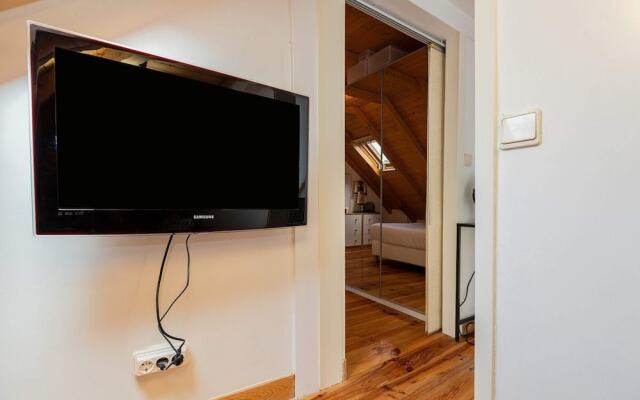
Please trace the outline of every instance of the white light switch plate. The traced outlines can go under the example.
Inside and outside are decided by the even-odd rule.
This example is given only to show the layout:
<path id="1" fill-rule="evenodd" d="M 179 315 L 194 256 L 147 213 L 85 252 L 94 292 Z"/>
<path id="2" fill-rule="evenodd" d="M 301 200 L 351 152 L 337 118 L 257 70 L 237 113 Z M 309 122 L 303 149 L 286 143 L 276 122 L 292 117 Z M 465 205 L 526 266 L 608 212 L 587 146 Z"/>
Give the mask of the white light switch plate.
<path id="1" fill-rule="evenodd" d="M 533 146 L 540 144 L 541 140 L 541 110 L 534 110 L 528 112 L 511 115 L 505 115 L 501 118 L 500 131 L 500 149 L 510 149 Z"/>
<path id="2" fill-rule="evenodd" d="M 473 155 L 469 153 L 464 153 L 464 165 L 465 167 L 469 167 L 472 166 L 473 162 Z"/>

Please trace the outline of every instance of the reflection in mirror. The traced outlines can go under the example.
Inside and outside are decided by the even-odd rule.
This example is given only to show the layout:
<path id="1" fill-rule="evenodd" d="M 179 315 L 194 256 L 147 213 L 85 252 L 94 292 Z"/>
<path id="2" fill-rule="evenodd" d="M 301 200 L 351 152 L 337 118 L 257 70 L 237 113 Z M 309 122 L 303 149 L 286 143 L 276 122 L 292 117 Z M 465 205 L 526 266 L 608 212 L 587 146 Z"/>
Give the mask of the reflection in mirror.
<path id="1" fill-rule="evenodd" d="M 383 204 L 382 222 L 378 227 L 376 235 L 379 242 L 374 244 L 374 249 L 379 248 L 381 279 L 381 295 L 384 299 L 419 312 L 425 313 L 426 285 L 426 230 L 425 219 L 426 209 L 427 165 L 426 161 L 427 133 L 427 55 L 426 48 L 422 48 L 400 58 L 386 66 L 383 70 L 382 122 L 381 127 L 382 147 L 382 164 L 392 166 L 381 168 L 381 191 L 389 193 L 384 199 L 393 197 L 397 199 L 397 203 L 387 207 Z"/>
<path id="2" fill-rule="evenodd" d="M 64 48 L 90 56 L 97 57 L 134 66 L 153 70 L 217 85 L 270 98 L 285 95 L 272 88 L 234 77 L 230 77 L 225 74 L 182 63 L 169 60 L 154 56 L 135 53 L 121 46 L 106 44 L 94 44 L 86 41 L 69 38 L 72 43 Z M 54 75 L 56 43 L 51 33 L 44 31 L 38 33 L 38 40 L 42 42 L 40 53 L 36 55 L 31 55 L 38 59 L 38 73 L 41 84 L 39 88 L 40 97 L 45 98 L 54 92 Z"/>
<path id="3" fill-rule="evenodd" d="M 349 193 L 345 201 L 345 237 L 346 247 L 345 260 L 347 285 L 377 297 L 380 297 L 380 268 L 378 258 L 371 253 L 372 240 L 369 227 L 380 221 L 380 206 L 382 202 L 380 195 L 380 159 L 381 149 L 379 141 L 380 100 L 381 73 L 373 73 L 353 80 L 346 86 L 345 109 L 345 158 L 346 164 L 345 193 Z"/>
<path id="4" fill-rule="evenodd" d="M 426 129 L 427 101 L 426 94 L 427 50 L 425 44 L 347 5 L 346 13 L 345 70 L 345 213 L 346 283 L 349 288 L 376 300 L 385 300 L 423 314 L 425 309 L 425 286 L 426 244 L 424 223 L 426 204 Z"/>

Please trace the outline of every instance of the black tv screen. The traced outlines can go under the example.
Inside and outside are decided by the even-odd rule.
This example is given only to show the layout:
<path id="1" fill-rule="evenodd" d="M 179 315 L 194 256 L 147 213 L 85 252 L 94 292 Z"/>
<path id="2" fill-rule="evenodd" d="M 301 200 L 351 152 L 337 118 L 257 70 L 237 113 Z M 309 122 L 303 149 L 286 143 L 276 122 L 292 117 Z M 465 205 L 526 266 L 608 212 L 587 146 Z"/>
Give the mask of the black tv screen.
<path id="1" fill-rule="evenodd" d="M 37 234 L 92 234 L 193 232 L 293 226 L 306 223 L 308 97 L 73 34 L 31 25 L 31 68 L 33 128 L 35 226 Z"/>

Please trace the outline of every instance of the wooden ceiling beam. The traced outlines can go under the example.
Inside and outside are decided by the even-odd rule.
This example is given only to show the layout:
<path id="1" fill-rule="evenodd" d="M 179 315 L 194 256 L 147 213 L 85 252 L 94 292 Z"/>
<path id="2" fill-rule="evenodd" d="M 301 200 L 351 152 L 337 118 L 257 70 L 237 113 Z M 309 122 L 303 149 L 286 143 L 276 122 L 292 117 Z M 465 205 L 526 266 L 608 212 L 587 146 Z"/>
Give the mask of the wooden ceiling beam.
<path id="1" fill-rule="evenodd" d="M 427 80 L 422 80 L 414 77 L 398 70 L 392 67 L 388 67 L 384 69 L 383 76 L 385 80 L 390 79 L 397 81 L 407 86 L 413 90 L 416 86 L 421 87 Z"/>
<path id="2" fill-rule="evenodd" d="M 347 66 L 351 66 L 357 64 L 359 61 L 359 56 L 357 53 L 347 50 L 345 50 L 345 58 L 346 64 Z"/>
<path id="3" fill-rule="evenodd" d="M 387 196 L 389 191 L 394 196 L 398 198 L 399 207 L 393 207 L 402 211 L 409 219 L 414 220 L 418 219 L 417 217 L 421 212 L 424 214 L 426 207 L 422 210 L 417 210 L 413 207 L 411 203 L 404 200 L 404 198 L 398 195 L 398 188 L 394 182 L 394 180 L 390 174 L 399 174 L 398 170 L 393 170 L 385 172 L 386 179 L 383 180 L 383 195 Z M 404 178 L 400 178 L 401 180 Z"/>
<path id="4" fill-rule="evenodd" d="M 400 128 L 400 130 L 412 145 L 425 162 L 427 158 L 427 151 L 414 132 L 408 125 L 391 100 L 386 95 L 384 98 L 384 110 L 390 112 L 388 113 Z M 371 123 L 360 108 L 354 104 L 346 107 L 344 112 L 355 116 L 368 127 L 367 129 L 373 132 L 377 130 Z"/>
<path id="5" fill-rule="evenodd" d="M 389 112 L 389 113 L 393 119 L 400 128 L 400 130 L 404 135 L 413 145 L 417 152 L 421 155 L 422 159 L 426 162 L 427 158 L 427 151 L 412 130 L 407 124 L 404 120 L 395 106 L 387 96 L 385 96 L 384 101 L 384 110 Z"/>
<path id="6" fill-rule="evenodd" d="M 387 180 L 383 182 L 383 196 L 388 196 L 396 202 L 397 206 L 392 208 L 400 210 L 408 217 L 412 220 L 416 220 L 416 215 L 411 207 L 400 198 L 397 194 L 390 181 Z"/>
<path id="7" fill-rule="evenodd" d="M 404 177 L 414 190 L 414 191 L 420 195 L 422 200 L 426 202 L 426 182 L 423 184 L 407 172 L 409 170 L 401 157 L 390 148 L 387 146 L 382 149 L 384 153 L 397 171 Z M 379 131 L 360 108 L 356 107 L 350 107 L 350 111 L 367 127 L 367 129 L 376 140 L 381 144 L 381 136 Z"/>
<path id="8" fill-rule="evenodd" d="M 381 100 L 380 94 L 364 89 L 354 86 L 350 85 L 346 87 L 345 91 L 347 95 L 372 103 L 376 103 L 380 104 Z"/>

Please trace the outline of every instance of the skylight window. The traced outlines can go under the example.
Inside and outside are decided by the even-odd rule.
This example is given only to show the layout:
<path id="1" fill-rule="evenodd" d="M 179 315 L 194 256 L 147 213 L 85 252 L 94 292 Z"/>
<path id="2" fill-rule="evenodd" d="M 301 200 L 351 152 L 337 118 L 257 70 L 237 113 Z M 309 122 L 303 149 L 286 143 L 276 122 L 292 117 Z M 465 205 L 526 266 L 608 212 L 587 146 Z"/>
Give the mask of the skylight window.
<path id="1" fill-rule="evenodd" d="M 381 146 L 377 140 L 369 138 L 360 141 L 353 145 L 361 156 L 362 156 L 376 173 L 380 171 L 389 171 L 395 169 L 389 160 L 383 152 Z"/>
<path id="2" fill-rule="evenodd" d="M 385 168 L 391 166 L 391 164 L 385 154 L 383 154 L 380 144 L 374 139 L 367 142 L 366 141 L 366 145 L 369 149 L 374 155 L 377 161 L 380 162 L 380 158 L 382 157 L 382 161 L 384 169 Z"/>

